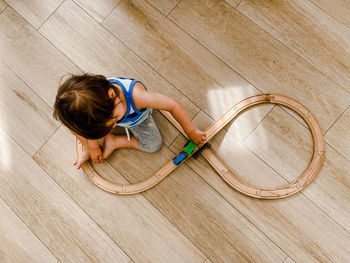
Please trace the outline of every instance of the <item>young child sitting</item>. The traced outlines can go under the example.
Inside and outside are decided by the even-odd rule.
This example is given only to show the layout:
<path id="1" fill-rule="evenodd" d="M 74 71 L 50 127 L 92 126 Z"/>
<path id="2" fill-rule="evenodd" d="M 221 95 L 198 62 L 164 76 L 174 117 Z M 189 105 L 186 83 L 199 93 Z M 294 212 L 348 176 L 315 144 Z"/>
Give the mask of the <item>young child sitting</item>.
<path id="1" fill-rule="evenodd" d="M 153 93 L 149 92 L 143 84 L 137 80 L 125 78 L 107 78 L 101 75 L 84 74 L 80 75 L 72 75 L 59 87 L 55 102 L 53 115 L 55 119 L 59 120 L 73 132 L 83 145 L 84 150 L 74 164 L 77 169 L 81 168 L 82 164 L 90 158 L 95 162 L 101 162 L 111 154 L 116 148 L 132 148 L 147 152 L 154 152 L 159 150 L 162 145 L 162 138 L 158 129 L 151 115 L 153 108 L 169 111 L 180 124 L 190 139 L 197 144 L 204 142 L 206 138 L 206 134 L 195 127 L 181 104 L 172 98 L 161 94 Z M 125 127 L 127 135 L 114 135 L 109 132 L 117 125 Z M 103 153 L 99 145 L 99 139 L 104 138 L 103 149 Z M 129 129 L 133 136 L 129 137 Z"/>

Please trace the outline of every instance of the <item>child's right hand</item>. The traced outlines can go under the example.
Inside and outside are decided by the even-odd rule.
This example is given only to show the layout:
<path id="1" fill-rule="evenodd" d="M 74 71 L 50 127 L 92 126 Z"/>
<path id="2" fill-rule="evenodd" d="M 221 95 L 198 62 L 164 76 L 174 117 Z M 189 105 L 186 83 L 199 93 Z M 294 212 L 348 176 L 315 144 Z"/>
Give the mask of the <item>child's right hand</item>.
<path id="1" fill-rule="evenodd" d="M 93 162 L 95 163 L 99 163 L 103 161 L 103 154 L 101 149 L 100 146 L 96 146 L 98 147 L 91 148 L 89 149 L 90 153 L 90 156 Z"/>
<path id="2" fill-rule="evenodd" d="M 190 140 L 191 140 L 195 143 L 197 144 L 204 143 L 206 139 L 206 133 L 197 129 L 195 129 L 188 134 Z"/>

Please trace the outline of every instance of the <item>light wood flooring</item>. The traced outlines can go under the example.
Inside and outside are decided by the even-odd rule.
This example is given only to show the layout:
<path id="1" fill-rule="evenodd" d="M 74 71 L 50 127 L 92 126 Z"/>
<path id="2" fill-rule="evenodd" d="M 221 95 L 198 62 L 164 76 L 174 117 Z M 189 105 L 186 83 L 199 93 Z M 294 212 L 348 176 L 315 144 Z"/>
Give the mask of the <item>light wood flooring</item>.
<path id="1" fill-rule="evenodd" d="M 221 262 L 350 262 L 350 3 L 345 0 L 131 0 L 50 0 L 46 1 L 24 0 L 0 0 L 0 262 L 115 262 L 119 263 L 168 262 L 212 263 Z M 190 159 L 153 189 L 133 196 L 118 196 L 105 192 L 89 182 L 82 170 L 75 170 L 72 165 L 75 160 L 75 139 L 68 130 L 52 117 L 52 108 L 60 79 L 64 74 L 82 72 L 136 78 L 145 83 L 151 91 L 163 93 L 180 101 L 198 127 L 204 129 L 241 99 L 261 93 L 276 93 L 291 97 L 308 107 L 318 120 L 326 138 L 326 160 L 316 180 L 299 193 L 281 200 L 260 200 L 248 197 L 229 187 L 216 173 L 203 158 Z M 262 105 L 245 112 L 212 139 L 212 149 L 231 169 L 235 175 L 248 183 L 267 188 L 278 187 L 294 180 L 306 169 L 312 155 L 312 139 L 307 126 L 295 113 L 281 106 Z M 164 145 L 158 153 L 148 154 L 133 150 L 118 150 L 103 164 L 95 165 L 96 170 L 113 182 L 137 182 L 149 176 L 179 152 L 186 140 L 158 111 L 154 116 L 164 138 Z"/>

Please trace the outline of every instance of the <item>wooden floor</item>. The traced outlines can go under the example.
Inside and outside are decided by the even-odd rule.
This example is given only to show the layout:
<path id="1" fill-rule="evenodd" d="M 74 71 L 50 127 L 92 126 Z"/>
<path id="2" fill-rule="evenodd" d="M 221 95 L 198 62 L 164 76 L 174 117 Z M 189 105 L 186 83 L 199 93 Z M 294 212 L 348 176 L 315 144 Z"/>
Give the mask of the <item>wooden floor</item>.
<path id="1" fill-rule="evenodd" d="M 80 0 L 0 0 L 0 262 L 153 262 L 213 262 L 350 262 L 350 3 L 345 0 L 226 0 L 100 0 L 96 1 Z M 75 73 L 86 72 L 135 78 L 144 82 L 151 91 L 164 93 L 180 101 L 198 127 L 204 129 L 241 99 L 261 93 L 276 93 L 291 97 L 308 107 L 318 120 L 326 138 L 326 158 L 323 168 L 314 182 L 298 194 L 279 200 L 259 200 L 245 196 L 228 186 L 203 158 L 189 160 L 153 189 L 133 196 L 116 196 L 103 191 L 90 183 L 82 171 L 73 169 L 75 158 L 75 140 L 68 130 L 52 118 L 52 108 L 61 76 L 69 72 Z M 244 113 L 211 140 L 212 148 L 237 176 L 246 182 L 266 188 L 278 187 L 294 180 L 306 169 L 312 155 L 312 139 L 307 126 L 294 112 L 280 106 L 262 105 Z M 181 150 L 186 140 L 158 111 L 153 114 L 164 138 L 164 145 L 158 153 L 148 154 L 133 150 L 117 150 L 107 161 L 94 167 L 105 177 L 115 182 L 137 182 L 149 176 Z"/>

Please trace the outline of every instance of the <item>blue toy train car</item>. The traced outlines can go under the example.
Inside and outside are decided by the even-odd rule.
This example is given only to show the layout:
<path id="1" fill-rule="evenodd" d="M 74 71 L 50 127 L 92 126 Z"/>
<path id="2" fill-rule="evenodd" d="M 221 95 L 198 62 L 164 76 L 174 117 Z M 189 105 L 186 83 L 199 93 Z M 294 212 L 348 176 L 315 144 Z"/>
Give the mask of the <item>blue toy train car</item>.
<path id="1" fill-rule="evenodd" d="M 181 152 L 180 154 L 173 159 L 173 163 L 176 165 L 180 164 L 188 155 L 186 152 Z"/>

